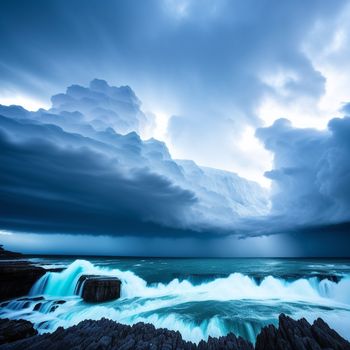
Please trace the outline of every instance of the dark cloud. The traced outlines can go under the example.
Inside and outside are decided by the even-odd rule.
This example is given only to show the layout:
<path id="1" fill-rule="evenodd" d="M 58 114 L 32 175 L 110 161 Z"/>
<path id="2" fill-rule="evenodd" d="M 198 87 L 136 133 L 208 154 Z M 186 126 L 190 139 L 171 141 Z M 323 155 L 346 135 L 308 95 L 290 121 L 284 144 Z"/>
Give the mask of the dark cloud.
<path id="1" fill-rule="evenodd" d="M 321 0 L 305 1 L 257 1 L 249 0 L 244 2 L 223 0 L 215 1 L 144 1 L 104 1 L 103 6 L 96 0 L 67 2 L 58 0 L 24 3 L 18 0 L 1 2 L 0 59 L 1 90 L 21 91 L 27 94 L 48 99 L 51 95 L 74 82 L 82 84 L 97 76 L 116 84 L 126 83 L 131 85 L 152 108 L 182 117 L 170 125 L 169 134 L 177 150 L 188 157 L 206 164 L 211 163 L 203 154 L 215 153 L 219 163 L 232 169 L 244 163 L 244 155 L 237 151 L 235 142 L 246 124 L 259 125 L 256 108 L 266 94 L 280 95 L 280 90 L 284 91 L 283 99 L 295 101 L 300 97 L 318 98 L 324 91 L 325 79 L 314 67 L 303 50 L 303 41 L 320 21 L 329 22 L 328 30 L 333 33 L 334 25 L 333 21 L 342 10 L 347 1 L 339 0 L 327 2 Z M 263 77 L 287 72 L 291 77 L 278 89 L 265 81 Z M 182 134 L 179 142 L 177 137 L 179 130 Z"/>
<path id="2" fill-rule="evenodd" d="M 193 194 L 174 185 L 163 177 L 152 173 L 147 169 L 131 169 L 125 174 L 118 166 L 118 159 L 112 159 L 85 146 L 75 147 L 64 147 L 49 141 L 47 136 L 51 134 L 43 126 L 35 126 L 41 130 L 41 138 L 33 136 L 27 140 L 14 140 L 13 133 L 9 136 L 6 132 L 10 129 L 4 129 L 4 117 L 1 117 L 0 144 L 1 151 L 0 158 L 1 169 L 0 176 L 0 206 L 1 210 L 0 225 L 4 229 L 32 232 L 55 233 L 70 233 L 122 235 L 185 235 L 186 216 L 196 200 Z M 31 129 L 24 126 L 26 132 Z M 17 123 L 13 121 L 6 121 L 10 123 Z M 17 128 L 21 127 L 18 123 Z"/>
<path id="3" fill-rule="evenodd" d="M 338 242 L 345 242 L 350 220 L 350 168 L 347 161 L 350 156 L 350 117 L 331 119 L 328 130 L 296 129 L 287 119 L 279 119 L 271 127 L 258 129 L 257 136 L 274 155 L 274 168 L 266 174 L 273 182 L 272 209 L 269 213 L 266 193 L 256 184 L 243 179 L 235 174 L 215 169 L 200 167 L 192 161 L 173 161 L 165 144 L 153 139 L 142 141 L 135 131 L 123 136 L 110 127 L 99 131 L 86 114 L 90 113 L 90 98 L 84 99 L 92 90 L 75 85 L 67 95 L 60 95 L 54 109 L 29 112 L 20 106 L 0 107 L 0 123 L 1 171 L 0 175 L 1 207 L 0 228 L 23 232 L 104 235 L 122 237 L 138 237 L 137 241 L 154 237 L 165 237 L 169 242 L 180 237 L 196 240 L 200 238 L 218 244 L 220 238 L 232 236 L 232 242 L 244 237 L 251 242 L 260 242 L 260 237 L 283 233 L 282 238 L 266 238 L 266 242 L 292 242 L 300 254 L 327 254 L 320 242 L 327 242 L 334 236 Z M 99 103 L 110 99 L 103 93 L 95 97 Z M 200 243 L 209 252 L 210 244 Z M 95 121 L 105 117 L 97 113 Z M 283 254 L 288 256 L 289 249 L 284 249 Z M 136 108 L 132 119 L 140 111 Z M 139 105 L 136 95 L 133 102 Z M 75 96 L 72 104 L 71 93 Z M 135 96 L 129 91 L 127 96 Z M 334 255 L 334 249 L 328 252 Z"/>
<path id="4" fill-rule="evenodd" d="M 143 141 L 139 135 L 148 117 L 142 110 L 140 101 L 129 87 L 113 87 L 98 79 L 86 87 L 82 86 L 96 76 L 117 84 L 130 84 L 155 112 L 175 115 L 169 122 L 168 135 L 180 154 L 205 164 L 210 163 L 229 170 L 252 162 L 237 145 L 240 135 L 247 125 L 255 127 L 261 124 L 256 111 L 265 97 L 272 97 L 286 106 L 298 104 L 299 99 L 317 100 L 325 91 L 325 79 L 310 60 L 303 45 L 311 33 L 316 33 L 312 40 L 322 51 L 337 29 L 337 20 L 347 2 L 343 0 L 280 1 L 276 0 L 248 1 L 165 1 L 105 0 L 102 6 L 99 0 L 53 1 L 37 0 L 29 3 L 18 0 L 2 0 L 0 7 L 0 95 L 25 95 L 47 100 L 54 93 L 52 109 L 31 113 L 20 107 L 0 107 L 0 113 L 8 118 L 1 119 L 1 224 L 3 228 L 44 232 L 124 234 L 158 234 L 181 235 L 241 233 L 242 237 L 280 232 L 303 233 L 307 235 L 318 230 L 337 231 L 349 221 L 349 123 L 347 118 L 332 120 L 327 131 L 294 128 L 285 120 L 278 121 L 272 127 L 258 130 L 258 136 L 275 155 L 274 168 L 266 174 L 273 182 L 272 212 L 266 216 L 267 196 L 258 186 L 233 174 L 205 169 L 194 163 L 173 161 L 165 145 L 155 140 Z M 316 36 L 319 23 L 327 30 L 327 40 Z M 282 76 L 276 86 L 268 79 Z M 64 94 L 56 93 L 75 82 Z M 349 104 L 343 106 L 344 114 L 349 115 Z"/>
<path id="5" fill-rule="evenodd" d="M 2 186 L 0 228 L 19 231 L 116 235 L 163 236 L 173 237 L 196 236 L 203 238 L 227 235 L 236 233 L 238 219 L 242 216 L 256 215 L 266 211 L 267 195 L 258 184 L 246 180 L 233 173 L 207 168 L 201 168 L 192 161 L 173 161 L 164 143 L 151 139 L 143 142 L 135 132 L 124 135 L 118 134 L 110 126 L 104 131 L 96 131 L 84 114 L 79 111 L 47 111 L 29 112 L 19 106 L 0 106 L 0 112 L 6 116 L 0 116 L 0 129 L 2 137 L 1 174 Z M 82 99 L 80 109 L 87 109 Z"/>
<path id="6" fill-rule="evenodd" d="M 281 119 L 275 122 L 271 127 L 258 129 L 257 136 L 264 142 L 265 146 L 274 153 L 274 168 L 265 175 L 273 180 L 272 209 L 271 215 L 277 215 L 283 224 L 291 230 L 309 230 L 320 231 L 323 226 L 329 231 L 336 231 L 350 220 L 350 117 L 330 119 L 328 130 L 322 131 L 311 129 L 295 129 L 287 119 Z"/>
<path id="7" fill-rule="evenodd" d="M 219 170 L 201 167 L 192 161 L 173 160 L 165 144 L 154 139 L 144 140 L 132 129 L 137 129 L 144 116 L 139 108 L 141 103 L 132 90 L 128 87 L 111 87 L 104 81 L 94 79 L 88 87 L 78 85 L 69 86 L 66 93 L 53 96 L 53 106 L 49 110 L 41 109 L 36 112 L 30 112 L 19 106 L 0 106 L 0 128 L 14 144 L 27 144 L 30 149 L 34 145 L 53 145 L 63 152 L 67 152 L 67 164 L 61 168 L 61 178 L 69 179 L 71 155 L 84 150 L 81 157 L 96 167 L 100 164 L 93 161 L 94 156 L 110 166 L 110 176 L 115 171 L 115 192 L 103 190 L 108 182 L 104 177 L 106 173 L 98 171 L 101 177 L 87 185 L 90 190 L 100 194 L 95 198 L 102 203 L 113 202 L 117 209 L 119 204 L 125 211 L 125 218 L 116 232 L 127 231 L 129 226 L 133 227 L 132 222 L 124 223 L 135 215 L 135 226 L 139 220 L 145 223 L 144 229 L 138 228 L 140 235 L 150 231 L 147 226 L 148 221 L 156 224 L 160 224 L 167 228 L 163 234 L 170 236 L 189 235 L 199 235 L 203 237 L 233 234 L 237 231 L 239 218 L 266 213 L 268 204 L 267 193 L 258 184 L 244 179 L 233 173 Z M 147 180 L 160 180 L 159 187 L 161 198 L 158 206 L 156 199 L 156 184 L 153 192 L 149 190 Z M 135 192 L 119 196 L 118 191 L 123 193 L 125 178 L 135 182 Z M 35 158 L 27 157 L 26 166 L 37 168 Z M 72 202 L 80 202 L 80 194 L 73 191 L 70 194 Z M 49 177 L 52 173 L 50 168 L 42 169 L 40 180 L 44 181 L 47 171 Z M 192 195 L 192 201 L 184 197 L 182 205 L 177 195 L 181 193 Z M 165 182 L 169 188 L 169 197 L 165 200 L 161 193 L 165 188 Z M 13 158 L 25 158 L 27 154 L 18 149 L 18 155 L 14 153 Z M 47 185 L 47 192 L 57 193 L 55 184 Z M 85 180 L 90 181 L 89 174 L 75 174 L 77 178 L 82 175 L 82 185 Z M 132 131 L 123 135 L 118 132 L 123 131 L 126 124 Z M 101 234 L 111 234 L 101 223 Z M 130 198 L 135 198 L 134 207 L 127 207 Z M 144 196 L 152 203 L 147 206 L 147 200 L 139 200 L 145 190 Z M 20 210 L 17 214 L 19 218 L 29 211 Z M 52 164 L 43 160 L 50 155 L 42 154 L 43 163 Z M 21 178 L 25 179 L 30 173 L 23 173 Z M 153 227 L 154 234 L 162 230 Z M 18 202 L 24 201 L 18 193 Z M 109 206 L 103 206 L 108 214 Z M 58 205 L 53 199 L 52 206 Z M 37 179 L 33 174 L 30 179 Z M 130 233 L 138 231 L 130 229 Z M 5 161 L 4 168 L 9 163 Z M 167 210 L 168 216 L 162 209 Z M 25 230 L 24 223 L 21 230 Z M 47 202 L 46 209 L 50 207 Z M 34 195 L 34 189 L 30 192 Z"/>

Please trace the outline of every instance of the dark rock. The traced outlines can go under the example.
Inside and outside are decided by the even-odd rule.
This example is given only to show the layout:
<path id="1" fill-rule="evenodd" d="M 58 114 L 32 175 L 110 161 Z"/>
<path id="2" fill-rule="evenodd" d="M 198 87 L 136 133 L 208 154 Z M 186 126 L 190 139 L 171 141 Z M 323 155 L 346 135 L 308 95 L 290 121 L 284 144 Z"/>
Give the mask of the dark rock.
<path id="1" fill-rule="evenodd" d="M 0 260 L 9 259 L 19 259 L 23 258 L 23 255 L 20 253 L 8 251 L 4 249 L 2 245 L 0 245 Z"/>
<path id="2" fill-rule="evenodd" d="M 114 300 L 120 298 L 120 292 L 121 282 L 118 278 L 114 277 L 105 276 L 87 275 L 82 275 L 79 279 L 77 286 L 78 290 L 81 290 L 81 295 L 84 300 L 88 302 L 101 302 L 105 301 Z"/>
<path id="3" fill-rule="evenodd" d="M 299 279 L 310 278 L 316 278 L 320 281 L 326 279 L 330 281 L 338 283 L 343 277 L 343 276 L 335 274 L 319 273 L 317 272 L 313 273 L 307 272 L 309 273 L 287 273 L 289 274 L 283 273 L 278 273 L 278 272 L 274 274 L 274 277 L 285 280 L 289 282 L 291 282 L 295 281 Z M 270 275 L 268 274 L 270 273 L 257 273 L 255 274 L 251 274 L 249 275 L 259 286 L 263 280 Z"/>
<path id="4" fill-rule="evenodd" d="M 296 321 L 285 315 L 281 314 L 279 318 L 279 326 L 277 329 L 273 324 L 263 328 L 257 338 L 255 350 L 319 350 L 323 349 L 344 350 L 350 350 L 350 343 L 344 339 L 336 332 L 327 325 L 323 320 L 319 319 L 314 322 L 311 326 L 304 318 Z"/>
<path id="5" fill-rule="evenodd" d="M 22 301 L 43 301 L 46 299 L 42 296 L 37 296 L 39 297 L 26 297 L 20 298 L 17 300 Z"/>
<path id="6" fill-rule="evenodd" d="M 67 349 L 82 350 L 88 349 L 93 350 L 97 349 L 112 350 L 173 350 L 177 349 L 188 350 L 254 350 L 253 345 L 247 341 L 230 333 L 226 336 L 215 338 L 209 337 L 208 341 L 201 341 L 198 345 L 183 340 L 180 333 L 164 329 L 157 329 L 151 324 L 138 323 L 132 326 L 124 325 L 106 319 L 102 319 L 98 321 L 86 320 L 75 326 L 65 329 L 61 327 L 52 333 L 48 333 L 28 338 L 28 332 L 19 333 L 18 328 L 33 329 L 28 321 L 14 321 L 4 320 L 5 324 L 13 322 L 11 327 L 7 326 L 11 331 L 15 331 L 18 340 L 1 346 L 1 350 L 37 350 L 45 349 L 56 350 Z M 350 344 L 340 336 L 319 318 L 311 325 L 304 319 L 296 321 L 282 314 L 279 320 L 279 328 L 272 325 L 263 328 L 256 341 L 255 350 L 350 350 Z M 3 332 L 0 323 L 0 338 Z M 30 326 L 23 326 L 23 322 L 27 322 Z M 23 338 L 18 334 L 24 334 Z"/>
<path id="7" fill-rule="evenodd" d="M 61 272 L 65 270 L 65 268 L 63 267 L 53 267 L 51 268 L 45 268 L 46 272 Z"/>
<path id="8" fill-rule="evenodd" d="M 31 322 L 23 320 L 18 320 L 0 319 L 0 345 L 17 341 L 26 338 L 31 337 L 37 334 L 37 331 L 33 328 L 33 324 Z"/>
<path id="9" fill-rule="evenodd" d="M 14 298 L 22 296 L 28 294 L 31 288 L 37 280 L 45 274 L 46 270 L 40 267 L 31 265 L 31 264 L 25 261 L 0 261 L 0 301 Z"/>
<path id="10" fill-rule="evenodd" d="M 49 311 L 50 312 L 54 312 L 58 307 L 58 305 L 55 305 L 51 306 L 51 307 Z"/>
<path id="11" fill-rule="evenodd" d="M 42 305 L 42 303 L 40 302 L 36 304 L 33 309 L 35 311 L 39 311 Z"/>
<path id="12" fill-rule="evenodd" d="M 172 331 L 164 329 L 156 329 L 153 325 L 141 323 L 138 323 L 132 326 L 124 325 L 106 319 L 102 319 L 98 321 L 86 320 L 77 325 L 66 329 L 58 328 L 55 332 L 39 335 L 33 338 L 25 339 L 4 346 L 1 350 L 23 350 L 55 349 L 94 350 L 100 349 L 109 350 L 147 350 L 173 350 L 177 349 L 188 350 L 195 350 L 199 349 L 208 350 L 222 349 L 241 350 L 253 350 L 252 344 L 231 334 L 225 337 L 218 338 L 211 338 L 206 342 L 201 342 L 199 346 L 193 343 L 184 341 L 179 332 Z"/>
<path id="13" fill-rule="evenodd" d="M 0 244 L 0 301 L 20 297 L 28 294 L 31 288 L 39 278 L 43 276 L 47 272 L 59 272 L 63 270 L 61 267 L 48 269 L 47 270 L 41 267 L 34 265 L 27 261 L 23 260 L 24 256 L 21 254 L 12 252 L 5 250 Z"/>

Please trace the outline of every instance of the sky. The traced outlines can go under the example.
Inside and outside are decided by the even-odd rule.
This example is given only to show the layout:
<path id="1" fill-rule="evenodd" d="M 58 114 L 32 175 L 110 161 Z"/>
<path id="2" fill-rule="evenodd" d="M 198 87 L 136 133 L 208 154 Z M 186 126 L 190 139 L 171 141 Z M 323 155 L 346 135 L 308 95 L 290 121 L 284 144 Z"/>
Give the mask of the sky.
<path id="1" fill-rule="evenodd" d="M 275 256 L 348 255 L 350 204 L 350 84 L 350 3 L 346 1 L 227 1 L 166 0 L 162 1 L 82 1 L 35 1 L 1 0 L 0 7 L 0 126 L 1 160 L 0 241 L 20 251 L 128 255 Z"/>

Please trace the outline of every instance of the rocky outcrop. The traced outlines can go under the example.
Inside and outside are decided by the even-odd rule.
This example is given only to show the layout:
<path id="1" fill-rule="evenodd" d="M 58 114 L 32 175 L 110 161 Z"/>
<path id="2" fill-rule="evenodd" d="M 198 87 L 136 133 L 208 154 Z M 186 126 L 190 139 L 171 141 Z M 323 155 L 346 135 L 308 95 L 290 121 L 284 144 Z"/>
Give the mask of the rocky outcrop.
<path id="1" fill-rule="evenodd" d="M 83 275 L 79 278 L 78 285 L 77 283 L 79 293 L 84 300 L 88 302 L 102 302 L 106 301 L 113 300 L 120 298 L 121 281 L 115 277 L 104 276 L 92 275 Z"/>
<path id="2" fill-rule="evenodd" d="M 17 320 L 17 321 L 6 319 L 0 319 L 0 345 L 2 344 L 14 342 L 23 339 L 34 336 L 38 333 L 34 328 L 32 323 L 28 321 L 22 320 Z"/>
<path id="3" fill-rule="evenodd" d="M 23 334 L 24 339 L 1 346 L 1 350 L 37 350 L 42 349 L 59 350 L 64 349 L 85 350 L 144 350 L 176 350 L 254 350 L 253 344 L 231 333 L 226 336 L 218 338 L 209 337 L 208 341 L 201 341 L 198 345 L 183 340 L 180 333 L 164 329 L 157 329 L 151 324 L 138 323 L 132 326 L 124 325 L 106 319 L 102 319 L 98 321 L 86 320 L 75 326 L 65 329 L 61 327 L 54 332 L 27 338 L 28 336 L 33 335 L 31 331 L 19 333 L 18 329 L 32 329 L 26 324 L 24 328 L 24 322 L 30 323 L 26 321 L 15 321 L 3 320 L 4 325 L 0 327 L 0 340 L 4 329 L 13 329 L 16 335 Z M 272 325 L 263 328 L 257 338 L 255 350 L 350 350 L 350 343 L 342 338 L 323 321 L 319 319 L 311 325 L 304 319 L 296 321 L 282 314 L 279 319 L 279 328 Z"/>
<path id="4" fill-rule="evenodd" d="M 46 273 L 46 269 L 36 266 L 32 265 L 25 261 L 0 261 L 0 301 L 23 296 L 28 294 L 31 288 L 37 280 L 41 277 Z"/>
<path id="5" fill-rule="evenodd" d="M 45 270 L 39 267 L 33 266 L 28 262 L 19 259 L 24 259 L 22 254 L 5 250 L 1 244 L 0 246 L 0 301 L 22 296 L 27 295 L 33 285 L 41 276 L 45 274 Z"/>
<path id="6" fill-rule="evenodd" d="M 2 245 L 0 245 L 0 260 L 9 259 L 18 259 L 23 258 L 23 255 L 21 253 L 13 252 L 9 251 L 4 249 Z"/>
<path id="7" fill-rule="evenodd" d="M 255 350 L 319 350 L 324 349 L 331 350 L 350 350 L 350 343 L 344 339 L 336 332 L 327 325 L 321 318 L 317 319 L 311 326 L 304 318 L 296 321 L 282 313 L 279 318 L 279 326 L 277 329 L 273 324 L 263 328 L 257 338 Z"/>
<path id="8" fill-rule="evenodd" d="M 54 332 L 50 334 L 45 334 L 8 344 L 0 348 L 3 350 L 37 350 L 42 349 L 59 350 L 63 349 L 86 350 L 104 349 L 127 350 L 135 349 L 140 350 L 144 349 L 155 350 L 173 350 L 177 349 L 188 350 L 212 350 L 217 349 L 240 350 L 253 350 L 252 344 L 232 334 L 219 338 L 209 338 L 208 342 L 201 341 L 198 346 L 193 343 L 184 341 L 179 332 L 172 331 L 164 329 L 156 329 L 153 325 L 141 323 L 138 323 L 132 326 L 124 325 L 105 319 L 97 321 L 87 320 L 67 329 L 59 328 Z"/>
<path id="9" fill-rule="evenodd" d="M 59 272 L 63 270 L 61 267 L 57 268 L 46 269 L 34 265 L 28 261 L 24 260 L 25 256 L 19 253 L 7 251 L 0 244 L 0 301 L 11 299 L 27 295 L 35 282 L 47 272 Z"/>

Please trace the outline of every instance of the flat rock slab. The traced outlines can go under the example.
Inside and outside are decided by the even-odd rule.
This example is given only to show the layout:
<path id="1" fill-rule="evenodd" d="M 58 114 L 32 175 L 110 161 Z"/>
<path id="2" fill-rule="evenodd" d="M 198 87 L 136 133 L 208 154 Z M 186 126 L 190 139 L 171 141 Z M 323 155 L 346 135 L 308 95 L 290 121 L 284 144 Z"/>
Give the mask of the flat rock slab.
<path id="1" fill-rule="evenodd" d="M 88 302 L 101 302 L 113 300 L 120 298 L 121 286 L 121 281 L 116 277 L 105 276 L 93 275 L 83 275 L 79 278 L 77 290 L 84 300 Z"/>

